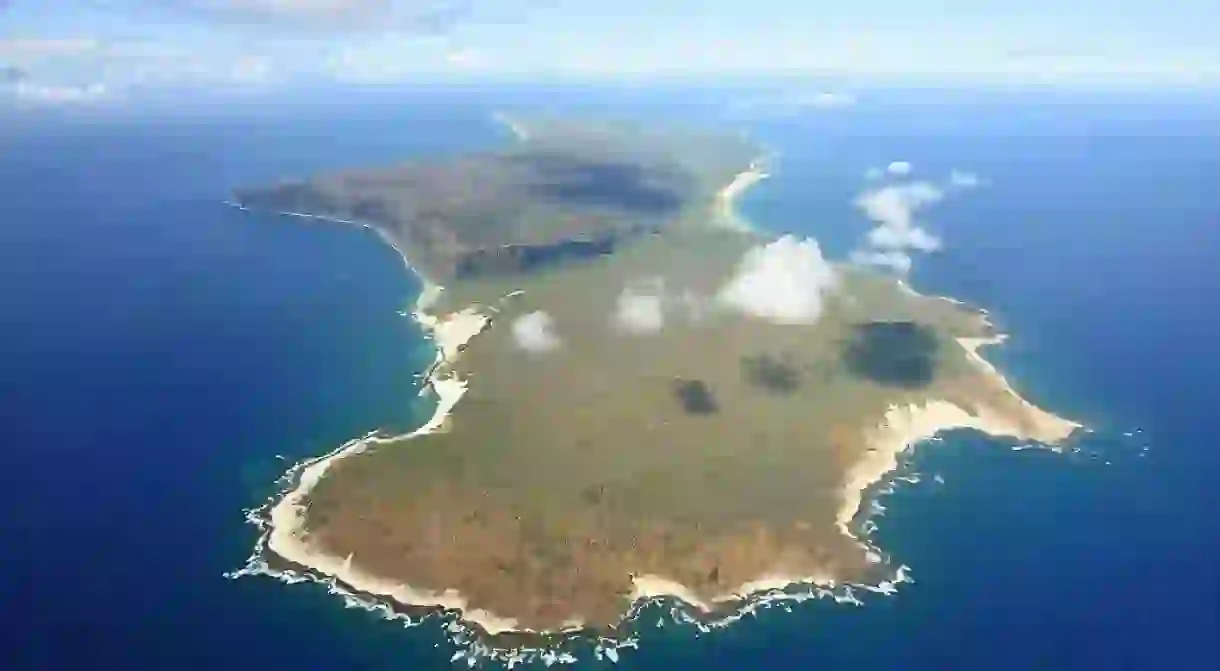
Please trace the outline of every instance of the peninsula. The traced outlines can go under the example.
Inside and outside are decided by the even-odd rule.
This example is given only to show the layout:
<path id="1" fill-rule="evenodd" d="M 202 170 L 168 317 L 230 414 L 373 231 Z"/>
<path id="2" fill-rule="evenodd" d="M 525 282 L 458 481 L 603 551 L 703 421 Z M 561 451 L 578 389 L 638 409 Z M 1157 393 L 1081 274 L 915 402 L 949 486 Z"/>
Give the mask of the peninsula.
<path id="1" fill-rule="evenodd" d="M 452 609 L 489 636 L 550 634 L 588 630 L 613 635 L 635 600 L 668 594 L 707 614 L 730 612 L 760 590 L 799 583 L 876 585 L 893 577 L 895 568 L 862 534 L 862 501 L 911 445 L 954 427 L 1056 445 L 1079 427 L 1024 400 L 977 350 L 1002 340 L 983 312 L 943 298 L 919 295 L 892 277 L 825 260 L 815 241 L 754 231 L 733 212 L 732 199 L 767 174 L 756 147 L 738 137 L 619 124 L 513 119 L 517 143 L 500 151 L 353 170 L 237 191 L 233 199 L 247 210 L 306 215 L 367 225 L 383 236 L 428 283 L 414 314 L 438 347 L 426 384 L 438 403 L 433 418 L 411 434 L 365 436 L 295 469 L 288 487 L 266 509 L 259 559 L 273 569 L 335 579 L 353 591 L 406 611 Z"/>

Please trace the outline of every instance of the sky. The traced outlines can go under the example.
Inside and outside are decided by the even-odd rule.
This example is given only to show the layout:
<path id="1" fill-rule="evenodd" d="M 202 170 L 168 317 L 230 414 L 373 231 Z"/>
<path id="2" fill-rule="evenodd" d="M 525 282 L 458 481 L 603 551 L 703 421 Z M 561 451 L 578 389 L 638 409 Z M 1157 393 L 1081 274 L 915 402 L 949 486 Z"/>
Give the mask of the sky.
<path id="1" fill-rule="evenodd" d="M 677 77 L 834 76 L 839 78 L 1025 84 L 1208 87 L 1220 86 L 1220 42 L 1212 34 L 1220 22 L 1220 3 L 1215 0 L 1004 0 L 567 0 L 0 0 L 0 88 L 19 100 L 76 103 L 182 88 L 243 90 L 334 84 L 389 86 L 436 79 L 617 79 Z"/>

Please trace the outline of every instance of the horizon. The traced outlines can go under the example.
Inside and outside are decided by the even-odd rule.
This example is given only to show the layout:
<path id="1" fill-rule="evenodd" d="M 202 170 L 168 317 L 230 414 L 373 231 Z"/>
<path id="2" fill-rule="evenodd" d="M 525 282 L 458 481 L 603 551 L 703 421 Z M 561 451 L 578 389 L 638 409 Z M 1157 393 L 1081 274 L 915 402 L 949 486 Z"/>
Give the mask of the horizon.
<path id="1" fill-rule="evenodd" d="M 1043 0 L 1016 7 L 991 0 L 903 3 L 896 0 L 875 0 L 864 6 L 790 0 L 757 0 L 747 8 L 726 0 L 670 0 L 661 7 L 631 0 L 609 7 L 587 0 L 482 2 L 467 0 L 0 0 L 0 106 L 138 105 L 162 96 L 231 97 L 331 89 L 390 89 L 440 85 L 493 86 L 511 83 L 630 86 L 709 81 L 730 86 L 754 81 L 825 82 L 801 104 L 812 109 L 851 106 L 854 90 L 880 85 L 1019 90 L 1220 91 L 1220 51 L 1204 26 L 1220 24 L 1220 7 L 1202 0 L 1185 0 L 1169 8 L 1146 2 L 1118 13 L 1099 0 L 1064 5 Z"/>
<path id="2" fill-rule="evenodd" d="M 477 115 L 492 123 L 497 113 L 526 114 L 545 108 L 550 114 L 568 117 L 632 121 L 667 119 L 680 124 L 739 131 L 760 122 L 813 123 L 831 128 L 846 124 L 882 125 L 894 129 L 967 124 L 1001 125 L 1020 135 L 1022 128 L 1058 128 L 1062 132 L 1083 132 L 1098 123 L 1167 135 L 1199 132 L 1196 123 L 1220 124 L 1220 88 L 1158 88 L 1058 86 L 1021 87 L 975 84 L 941 85 L 907 81 L 856 83 L 849 87 L 823 81 L 719 81 L 710 79 L 653 81 L 496 79 L 470 80 L 442 79 L 373 88 L 326 82 L 309 87 L 279 87 L 254 90 L 148 91 L 139 96 L 110 96 L 87 101 L 5 100 L 0 90 L 0 139 L 59 129 L 95 130 L 153 123 L 184 124 L 199 127 L 237 123 L 263 123 L 312 119 L 320 122 L 387 118 L 412 110 L 462 116 Z M 1054 121 L 1029 127 L 1021 120 Z"/>
<path id="3" fill-rule="evenodd" d="M 77 0 L 94 11 L 35 19 L 52 0 L 0 0 L 0 43 L 27 60 L 0 60 L 0 177 L 4 222 L 6 481 L 0 501 L 11 552 L 1 553 L 11 671 L 102 667 L 388 671 L 489 667 L 450 638 L 461 613 L 389 620 L 317 585 L 286 586 L 266 576 L 233 581 L 260 543 L 252 519 L 291 486 L 285 470 L 326 457 L 355 436 L 408 434 L 433 417 L 437 395 L 419 393 L 436 367 L 436 346 L 411 318 L 428 287 L 402 253 L 453 249 L 447 219 L 478 229 L 522 220 L 545 225 L 546 208 L 509 207 L 477 167 L 443 182 L 340 179 L 365 215 L 389 209 L 358 191 L 391 187 L 418 244 L 393 246 L 374 229 L 234 208 L 240 190 L 309 183 L 312 176 L 419 174 L 420 165 L 480 166 L 470 155 L 528 156 L 493 114 L 566 122 L 624 120 L 653 135 L 667 128 L 734 134 L 761 148 L 768 177 L 737 197 L 738 215 L 758 233 L 758 253 L 673 244 L 674 256 L 644 252 L 601 258 L 589 282 L 563 272 L 483 294 L 499 323 L 463 355 L 472 385 L 435 447 L 475 447 L 453 459 L 411 452 L 346 473 L 385 473 L 369 482 L 348 481 L 354 505 L 330 517 L 344 533 L 399 546 L 404 582 L 477 596 L 459 580 L 565 585 L 560 553 L 511 551 L 512 529 L 549 537 L 590 498 L 606 501 L 609 521 L 695 519 L 712 535 L 725 519 L 810 519 L 830 542 L 843 500 L 829 489 L 862 441 L 842 448 L 851 408 L 882 385 L 839 386 L 852 373 L 829 358 L 818 365 L 815 340 L 761 322 L 758 309 L 811 319 L 813 288 L 843 290 L 830 304 L 852 322 L 933 316 L 914 307 L 874 314 L 853 284 L 828 283 L 825 267 L 904 277 L 906 287 L 983 311 L 1007 344 L 977 351 L 1025 400 L 1088 426 L 1061 454 L 963 429 L 896 456 L 898 469 L 851 501 L 880 558 L 913 579 L 888 596 L 852 587 L 862 607 L 823 600 L 779 604 L 722 630 L 701 630 L 672 599 L 637 608 L 619 665 L 638 671 L 773 669 L 1076 671 L 1086 668 L 1157 669 L 1170 656 L 1196 668 L 1220 667 L 1217 555 L 1220 551 L 1220 456 L 1210 427 L 1220 389 L 1211 334 L 1219 332 L 1220 214 L 1220 85 L 1108 80 L 841 74 L 815 68 L 771 75 L 664 71 L 611 74 L 438 70 L 355 84 L 319 67 L 328 52 L 369 37 L 367 25 L 326 31 L 281 19 L 253 21 L 178 6 L 125 26 L 96 20 L 97 7 L 133 2 Z M 395 504 L 446 482 L 487 491 L 493 519 L 503 492 L 522 482 L 523 526 L 503 515 L 508 543 L 439 546 L 391 517 Z M 598 226 L 612 209 L 582 194 L 663 189 L 671 180 L 617 179 L 615 166 L 563 171 L 526 189 L 591 202 L 562 226 Z M 259 40 L 228 44 L 237 32 L 317 47 L 299 74 L 247 83 L 227 79 L 222 63 L 261 53 Z M 768 554 L 686 533 L 680 545 L 641 547 L 653 566 L 732 549 L 733 562 L 699 563 L 735 588 L 731 565 Z M 722 168 L 682 136 L 647 148 L 707 174 L 704 203 L 754 157 L 746 151 Z M 713 439 L 653 439 L 630 420 L 684 415 L 688 398 L 721 412 L 692 419 Z M 564 643 L 580 670 L 609 668 L 593 636 Z M 429 40 L 496 53 L 460 24 Z M 449 281 L 433 312 L 466 306 L 474 293 Z M 448 496 L 412 519 L 466 520 Z M 926 371 L 927 349 L 897 343 L 892 353 Z M 447 574 L 432 579 L 411 565 L 426 555 Z M 487 558 L 537 558 L 511 572 Z M 718 219 L 692 209 L 690 234 Z M 353 0 L 294 0 L 335 11 Z M 430 522 L 423 536 L 463 543 Z M 614 548 L 573 559 L 609 564 Z M 281 13 L 290 0 L 244 0 Z M 537 28 L 504 25 L 502 35 L 531 35 Z M 569 12 L 587 0 L 548 0 Z"/>

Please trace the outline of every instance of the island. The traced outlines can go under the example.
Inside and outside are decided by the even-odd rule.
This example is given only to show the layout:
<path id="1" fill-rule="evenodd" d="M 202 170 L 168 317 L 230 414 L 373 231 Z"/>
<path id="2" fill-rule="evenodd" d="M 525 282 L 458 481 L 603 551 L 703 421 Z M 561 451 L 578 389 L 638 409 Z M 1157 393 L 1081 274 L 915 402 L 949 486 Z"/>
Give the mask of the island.
<path id="1" fill-rule="evenodd" d="M 868 495 L 894 471 L 907 448 L 949 429 L 968 428 L 999 437 L 1059 446 L 1079 427 L 1026 401 L 978 351 L 1004 339 L 983 311 L 947 298 L 921 295 L 893 276 L 825 259 L 815 240 L 755 231 L 733 211 L 734 198 L 767 175 L 768 158 L 744 137 L 708 131 L 548 119 L 505 119 L 517 141 L 497 151 L 356 169 L 238 190 L 232 201 L 249 211 L 298 215 L 368 226 L 393 245 L 427 284 L 413 315 L 436 343 L 437 357 L 424 383 L 437 402 L 434 417 L 407 435 L 370 434 L 292 469 L 285 489 L 260 512 L 265 533 L 253 558 L 271 571 L 335 581 L 349 591 L 406 612 L 447 610 L 492 639 L 588 632 L 612 637 L 637 602 L 669 596 L 706 618 L 734 611 L 759 592 L 796 586 L 891 585 L 898 566 L 867 538 Z"/>

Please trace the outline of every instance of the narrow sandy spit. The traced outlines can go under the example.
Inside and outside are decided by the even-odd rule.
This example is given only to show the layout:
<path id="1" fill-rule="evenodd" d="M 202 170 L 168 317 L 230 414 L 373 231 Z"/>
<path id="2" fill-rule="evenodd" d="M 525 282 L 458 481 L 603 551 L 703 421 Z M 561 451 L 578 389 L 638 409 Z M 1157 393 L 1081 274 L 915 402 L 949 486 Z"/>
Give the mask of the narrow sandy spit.
<path id="1" fill-rule="evenodd" d="M 764 169 L 760 160 L 754 160 L 750 165 L 748 169 L 736 175 L 732 181 L 716 194 L 714 213 L 718 223 L 726 227 L 743 232 L 754 232 L 753 228 L 749 222 L 737 212 L 735 205 L 740 196 L 753 186 L 770 176 Z"/>
<path id="2" fill-rule="evenodd" d="M 493 121 L 505 127 L 513 136 L 517 142 L 527 142 L 530 138 L 527 128 L 522 124 L 516 121 L 506 114 L 501 112 L 495 112 L 492 116 Z"/>

